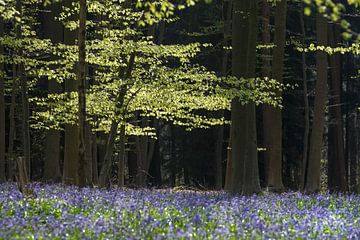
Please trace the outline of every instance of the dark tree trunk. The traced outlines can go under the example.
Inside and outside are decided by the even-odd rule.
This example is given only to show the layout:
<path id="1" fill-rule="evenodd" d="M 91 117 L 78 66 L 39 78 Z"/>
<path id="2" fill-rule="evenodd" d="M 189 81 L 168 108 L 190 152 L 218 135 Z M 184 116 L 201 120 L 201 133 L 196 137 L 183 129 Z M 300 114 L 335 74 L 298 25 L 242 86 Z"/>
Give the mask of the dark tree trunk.
<path id="1" fill-rule="evenodd" d="M 268 174 L 267 185 L 270 190 L 280 192 L 284 190 L 282 179 L 282 113 L 280 108 L 276 108 L 266 105 L 264 107 L 264 129 L 263 129 L 265 148 L 266 148 L 265 157 L 268 167 Z M 273 51 L 272 70 L 272 77 L 280 83 L 283 83 L 283 74 L 286 33 L 286 19 L 287 1 L 283 0 L 276 3 L 275 20 L 275 32 L 274 41 L 275 47 Z M 282 96 L 279 92 L 277 95 Z"/>
<path id="2" fill-rule="evenodd" d="M 258 170 L 257 146 L 256 131 L 255 104 L 249 103 L 241 106 L 240 99 L 236 98 L 232 102 L 231 131 L 230 133 L 232 141 L 231 146 L 231 158 L 232 166 L 229 170 L 232 174 L 228 187 L 231 192 L 247 195 L 260 191 L 259 175 Z M 257 1 L 243 0 L 235 0 L 233 3 L 232 40 L 232 72 L 235 77 L 253 78 L 255 75 L 255 68 L 257 36 Z"/>
<path id="3" fill-rule="evenodd" d="M 63 176 L 63 183 L 68 184 L 74 185 L 78 183 L 78 179 L 77 175 L 79 158 L 78 159 L 79 135 L 79 128 L 77 124 L 65 124 L 65 134 L 64 153 Z M 67 45 L 74 45 L 77 37 L 77 31 L 71 31 L 68 29 L 64 29 L 64 43 Z M 68 93 L 68 97 L 70 97 L 70 94 L 77 91 L 77 83 L 76 79 L 65 79 L 65 91 Z M 65 0 L 65 6 L 71 8 L 73 2 L 77 2 L 74 0 Z M 74 65 L 74 72 L 75 70 L 76 67 Z M 77 19 L 71 19 L 75 21 Z"/>
<path id="4" fill-rule="evenodd" d="M 270 8 L 269 4 L 267 0 L 261 0 L 261 29 L 262 45 L 271 45 L 270 22 Z M 262 78 L 271 78 L 271 62 L 270 60 L 271 56 L 271 52 L 268 48 L 264 48 L 261 53 L 261 64 L 262 62 L 261 74 Z M 262 106 L 263 122 L 263 132 L 268 128 L 270 123 L 270 119 L 266 115 L 270 106 Z M 267 186 L 268 173 L 269 171 L 268 154 L 264 152 L 264 178 Z M 262 143 L 265 148 L 266 146 L 266 139 L 263 133 L 263 141 Z"/>
<path id="5" fill-rule="evenodd" d="M 354 79 L 351 77 L 357 74 L 355 68 L 356 64 L 355 60 L 353 56 L 349 54 L 350 55 L 346 55 L 346 92 L 347 97 L 346 108 L 346 171 L 346 177 L 349 176 L 349 186 L 351 192 L 359 192 L 358 169 L 358 136 L 357 115 L 358 109 L 356 108 L 357 104 L 356 103 L 354 107 L 354 95 L 357 94 L 354 90 L 356 89 L 355 86 Z"/>
<path id="6" fill-rule="evenodd" d="M 126 142 L 125 123 L 122 123 L 120 127 L 120 149 L 118 159 L 118 187 L 124 187 L 125 171 L 125 146 Z"/>
<path id="7" fill-rule="evenodd" d="M 93 179 L 92 177 L 93 184 L 97 185 L 99 181 L 98 177 L 98 156 L 99 154 L 97 140 L 97 133 L 93 133 L 91 137 L 92 139 L 91 144 L 92 142 L 92 171 Z"/>
<path id="8" fill-rule="evenodd" d="M 8 180 L 13 181 L 15 178 L 14 174 L 15 164 L 14 144 L 16 133 L 16 122 L 15 118 L 16 106 L 16 99 L 18 95 L 18 84 L 17 73 L 17 69 L 15 64 L 13 64 L 12 67 L 12 75 L 13 73 L 12 81 L 11 102 L 10 106 L 9 119 L 9 138 L 8 142 L 7 161 L 7 176 Z"/>
<path id="9" fill-rule="evenodd" d="M 30 180 L 31 178 L 31 169 L 30 146 L 30 139 L 29 116 L 29 103 L 28 88 L 26 75 L 24 66 L 23 62 L 18 65 L 17 73 L 20 79 L 21 98 L 22 108 L 22 117 L 21 121 L 22 125 L 22 150 L 25 163 L 25 169 Z M 22 35 L 20 23 L 18 23 L 16 27 L 16 37 L 21 40 Z M 16 8 L 18 12 L 22 15 L 22 2 L 18 0 L 16 2 Z M 23 54 L 20 50 L 19 54 L 21 55 Z"/>
<path id="10" fill-rule="evenodd" d="M 51 129 L 46 131 L 46 144 L 44 166 L 44 180 L 52 182 L 61 182 L 60 156 L 60 131 L 58 130 Z M 57 3 L 53 3 L 45 9 L 43 23 L 44 38 L 51 39 L 52 43 L 55 44 L 61 43 L 63 40 L 63 25 L 59 22 L 54 19 L 60 15 L 61 5 Z M 61 85 L 60 83 L 53 79 L 50 79 L 48 85 L 48 94 L 58 94 L 62 92 Z"/>
<path id="11" fill-rule="evenodd" d="M 342 83 L 341 76 L 341 57 L 339 53 L 329 56 L 330 73 L 329 84 L 329 93 L 330 97 L 329 102 L 329 115 L 328 138 L 328 186 L 329 190 L 334 192 L 343 191 L 347 191 L 347 187 L 345 163 L 343 132 L 341 100 L 341 87 Z M 331 47 L 337 47 L 341 40 L 340 26 L 333 24 L 329 24 L 329 43 Z"/>
<path id="12" fill-rule="evenodd" d="M 301 175 L 300 188 L 302 191 L 305 187 L 306 171 L 308 160 L 309 139 L 310 125 L 310 112 L 308 96 L 307 70 L 306 57 L 306 53 L 302 51 L 302 66 L 303 84 L 303 88 L 304 110 L 304 119 L 305 127 L 304 125 L 303 146 L 303 153 L 301 167 Z M 300 19 L 302 39 L 302 45 L 305 46 L 306 42 L 306 31 L 304 19 L 304 3 L 301 3 L 300 15 Z"/>
<path id="13" fill-rule="evenodd" d="M 322 51 L 318 51 L 316 55 L 317 77 L 315 91 L 314 116 L 310 141 L 309 162 L 307 172 L 307 176 L 306 180 L 305 191 L 310 193 L 312 192 L 316 192 L 320 190 L 320 164 L 322 156 L 323 142 L 323 137 L 325 122 L 325 111 L 327 96 L 327 54 Z M 317 44 L 323 46 L 327 46 L 327 22 L 325 18 L 318 13 L 316 22 L 317 32 Z"/>
<path id="14" fill-rule="evenodd" d="M 78 73 L 77 77 L 78 83 L 78 99 L 79 103 L 78 107 L 79 133 L 78 137 L 79 139 L 78 155 L 79 159 L 78 166 L 78 186 L 87 186 L 91 185 L 92 177 L 91 175 L 87 175 L 87 171 L 86 170 L 90 161 L 86 153 L 88 148 L 87 144 L 86 137 L 88 137 L 87 131 L 86 108 L 86 88 L 85 84 L 86 80 L 86 46 L 85 42 L 86 38 L 86 13 L 87 11 L 86 0 L 80 0 L 79 28 L 78 43 L 79 50 L 78 55 Z"/>
<path id="15" fill-rule="evenodd" d="M 224 25 L 223 32 L 223 47 L 224 47 L 222 55 L 222 67 L 221 65 L 222 76 L 227 76 L 228 74 L 229 55 L 230 51 L 226 49 L 229 46 L 231 38 L 230 39 L 231 29 L 231 23 L 232 3 L 231 1 L 227 1 L 223 0 L 223 21 Z M 223 188 L 223 172 L 222 165 L 224 157 L 223 155 L 224 139 L 224 126 L 219 126 L 216 128 L 215 159 L 215 172 L 214 170 L 215 178 L 215 189 L 219 190 Z M 221 111 L 221 117 L 224 117 L 224 111 Z"/>

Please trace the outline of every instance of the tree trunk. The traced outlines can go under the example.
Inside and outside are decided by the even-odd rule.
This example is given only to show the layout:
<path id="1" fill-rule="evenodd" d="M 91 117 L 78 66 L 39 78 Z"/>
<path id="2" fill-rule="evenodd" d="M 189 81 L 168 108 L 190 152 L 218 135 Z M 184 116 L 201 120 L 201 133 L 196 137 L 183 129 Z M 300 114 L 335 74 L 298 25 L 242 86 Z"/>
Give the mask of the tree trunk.
<path id="1" fill-rule="evenodd" d="M 262 29 L 261 33 L 262 37 L 262 45 L 271 45 L 270 22 L 270 9 L 269 4 L 267 0 L 262 0 L 261 13 L 261 17 L 262 23 L 261 25 Z M 271 60 L 270 62 L 271 54 L 271 50 L 265 47 L 262 51 L 261 56 L 262 66 L 261 70 L 262 78 L 271 78 Z M 263 122 L 263 146 L 267 148 L 267 141 L 264 136 L 266 135 L 265 131 L 271 131 L 267 129 L 270 127 L 271 120 L 267 114 L 270 108 L 269 106 L 264 105 L 262 106 Z M 266 185 L 268 185 L 267 182 L 269 170 L 269 154 L 264 151 L 264 169 Z"/>
<path id="2" fill-rule="evenodd" d="M 79 142 L 78 144 L 79 136 L 79 127 L 75 124 L 65 124 L 65 134 L 64 153 L 63 176 L 63 181 L 65 184 L 69 184 L 73 185 L 77 184 L 78 180 L 77 174 L 78 166 L 78 150 Z M 65 28 L 64 33 L 64 43 L 67 45 L 75 45 L 76 38 L 77 34 L 77 31 L 71 31 Z M 77 91 L 77 83 L 76 79 L 65 79 L 65 90 L 68 94 L 69 98 L 71 93 Z M 77 2 L 74 0 L 65 0 L 65 6 L 71 8 L 73 2 Z M 76 67 L 74 65 L 74 72 Z M 75 21 L 77 19 L 71 19 Z"/>
<path id="3" fill-rule="evenodd" d="M 105 187 L 111 170 L 112 160 L 117 131 L 119 123 L 119 119 L 114 119 L 112 122 L 110 131 L 107 139 L 104 160 L 102 161 L 102 165 L 99 177 L 99 184 L 101 187 Z M 126 84 L 120 87 L 119 93 L 116 99 L 116 108 L 115 116 L 124 118 L 121 120 L 124 121 L 125 113 L 123 107 L 125 99 L 125 96 L 127 92 L 128 87 Z M 130 79 L 135 60 L 135 53 L 132 53 L 129 60 L 126 71 L 126 73 L 124 69 L 119 69 L 119 79 Z"/>
<path id="4" fill-rule="evenodd" d="M 5 86 L 4 82 L 5 80 L 4 57 L 4 50 L 3 45 L 0 45 L 0 183 L 5 182 L 6 180 L 6 171 L 5 167 L 6 163 L 5 154 L 6 145 L 5 132 L 5 96 L 4 94 L 5 90 Z M 4 25 L 2 17 L 0 15 L 0 38 L 4 36 Z"/>
<path id="5" fill-rule="evenodd" d="M 310 141 L 309 162 L 307 172 L 307 176 L 306 180 L 305 191 L 310 193 L 312 192 L 316 192 L 320 190 L 320 164 L 322 156 L 323 141 L 323 137 L 325 121 L 325 111 L 327 96 L 327 54 L 323 51 L 318 51 L 316 55 L 317 77 L 315 89 L 316 95 L 315 94 L 314 112 L 314 116 Z M 318 13 L 316 18 L 317 36 L 317 44 L 321 46 L 327 46 L 327 22 L 325 18 Z"/>
<path id="6" fill-rule="evenodd" d="M 225 179 L 224 190 L 227 191 L 231 191 L 232 176 L 233 168 L 231 157 L 232 157 L 232 135 L 231 135 L 233 132 L 230 125 L 230 132 L 229 141 L 227 149 L 227 155 L 226 170 Z"/>
<path id="7" fill-rule="evenodd" d="M 222 76 L 227 76 L 228 72 L 229 52 L 226 48 L 229 46 L 231 38 L 230 39 L 231 29 L 231 22 L 232 4 L 231 0 L 223 0 L 223 21 L 224 25 L 223 32 L 223 47 L 224 47 L 222 55 L 222 65 L 221 69 L 222 73 Z M 215 178 L 215 189 L 219 190 L 223 188 L 223 171 L 222 167 L 223 157 L 224 132 L 224 125 L 216 127 L 216 132 L 215 155 L 215 172 L 214 170 Z M 221 111 L 221 117 L 224 117 L 224 111 Z"/>
<path id="8" fill-rule="evenodd" d="M 256 130 L 255 103 L 249 103 L 242 106 L 238 98 L 235 98 L 232 102 L 231 131 L 232 145 L 231 153 L 232 169 L 232 175 L 229 187 L 231 192 L 247 195 L 260 191 L 259 175 L 258 170 L 257 147 Z M 243 0 L 235 0 L 233 3 L 233 14 L 232 47 L 233 51 L 232 58 L 232 72 L 235 77 L 253 78 L 255 75 L 255 70 L 257 35 L 257 1 Z"/>
<path id="9" fill-rule="evenodd" d="M 93 184 L 97 185 L 99 181 L 98 176 L 98 150 L 97 137 L 97 133 L 93 133 L 91 137 L 92 139 L 91 144 L 92 142 L 92 171 L 93 179 L 92 177 Z"/>
<path id="10" fill-rule="evenodd" d="M 125 146 L 126 142 L 125 123 L 122 123 L 120 127 L 120 148 L 118 162 L 118 187 L 122 188 L 123 186 L 124 188 L 125 170 Z"/>
<path id="11" fill-rule="evenodd" d="M 9 139 L 8 143 L 7 160 L 7 174 L 8 180 L 12 181 L 15 177 L 14 175 L 15 163 L 14 144 L 16 133 L 16 122 L 15 118 L 16 104 L 16 99 L 18 95 L 18 84 L 17 73 L 17 69 L 15 64 L 12 64 L 12 83 L 11 100 L 9 116 Z"/>
<path id="12" fill-rule="evenodd" d="M 347 187 L 345 163 L 343 132 L 341 104 L 341 87 L 342 83 L 341 78 L 341 57 L 339 53 L 332 54 L 329 59 L 330 70 L 329 87 L 330 98 L 329 101 L 329 115 L 328 138 L 328 186 L 330 191 L 334 192 L 343 191 L 347 191 Z M 331 47 L 337 47 L 341 40 L 340 26 L 333 24 L 329 24 L 329 43 Z"/>
<path id="13" fill-rule="evenodd" d="M 349 176 L 349 186 L 351 192 L 358 192 L 359 183 L 358 178 L 358 141 L 357 118 L 357 113 L 358 111 L 357 106 L 357 102 L 354 107 L 354 101 L 353 97 L 357 94 L 356 91 L 354 79 L 351 77 L 357 74 L 355 58 L 349 53 L 346 57 L 346 71 L 346 97 L 346 135 L 346 168 L 345 177 Z"/>
<path id="14" fill-rule="evenodd" d="M 266 150 L 265 155 L 265 162 L 267 163 L 268 173 L 267 185 L 270 190 L 280 192 L 284 190 L 284 187 L 282 181 L 282 113 L 280 108 L 275 108 L 272 106 L 264 105 L 264 112 L 263 116 L 264 120 L 264 141 Z M 283 0 L 276 3 L 275 22 L 275 30 L 274 41 L 275 47 L 273 51 L 272 70 L 272 77 L 278 81 L 276 82 L 282 83 L 283 81 L 284 52 L 285 48 L 286 32 L 286 17 L 287 1 Z M 276 95 L 281 96 L 279 92 Z"/>
<path id="15" fill-rule="evenodd" d="M 301 173 L 301 177 L 300 188 L 302 190 L 305 188 L 306 170 L 308 162 L 309 137 L 310 125 L 310 112 L 308 96 L 307 73 L 306 57 L 306 53 L 302 51 L 302 66 L 303 84 L 303 88 L 304 110 L 304 123 L 305 123 L 303 139 L 303 152 L 301 168 L 302 169 Z M 305 46 L 306 42 L 306 30 L 304 20 L 304 3 L 301 3 L 300 15 L 300 19 L 302 38 L 302 46 L 306 47 Z"/>
<path id="16" fill-rule="evenodd" d="M 88 124 L 86 118 L 86 88 L 85 84 L 86 80 L 86 49 L 85 51 L 86 46 L 85 42 L 86 38 L 86 13 L 87 11 L 86 0 L 80 0 L 79 28 L 78 43 L 79 52 L 78 53 L 78 73 L 77 77 L 78 83 L 78 118 L 79 124 L 78 147 L 78 171 L 77 173 L 79 178 L 78 181 L 78 185 L 82 187 L 91 185 L 92 176 L 87 174 L 87 171 L 90 160 L 86 154 L 88 146 L 86 138 L 89 137 L 87 133 Z"/>
<path id="17" fill-rule="evenodd" d="M 129 180 L 129 184 L 130 186 L 134 186 L 135 184 L 136 176 L 138 167 L 137 166 L 137 159 L 135 143 L 135 137 L 129 137 L 129 143 L 128 160 L 128 164 Z"/>
<path id="18" fill-rule="evenodd" d="M 138 167 L 136 185 L 140 187 L 144 187 L 146 186 L 147 178 L 149 175 L 149 171 L 151 160 L 153 157 L 154 150 L 155 144 L 155 140 L 151 139 L 147 136 L 137 136 L 136 139 L 137 161 L 137 165 Z M 148 124 L 149 118 L 144 118 L 146 119 L 142 119 L 142 127 L 149 127 L 149 122 Z"/>
<path id="19" fill-rule="evenodd" d="M 151 181 L 152 185 L 158 187 L 160 187 L 162 183 L 161 166 L 161 160 L 160 147 L 159 140 L 155 142 L 153 158 L 152 159 L 149 171 L 151 176 L 152 176 Z"/>
<path id="20" fill-rule="evenodd" d="M 25 168 L 27 172 L 29 179 L 31 179 L 31 170 L 30 147 L 30 139 L 29 116 L 29 102 L 28 91 L 27 80 L 25 72 L 24 64 L 20 63 L 18 66 L 18 75 L 20 79 L 21 98 L 22 108 L 22 147 L 25 164 Z M 16 37 L 19 39 L 23 38 L 22 37 L 21 27 L 19 23 L 16 28 Z M 22 5 L 21 1 L 17 0 L 16 4 L 16 8 L 18 12 L 22 15 Z M 19 52 L 20 56 L 24 53 Z"/>
<path id="21" fill-rule="evenodd" d="M 44 172 L 44 180 L 52 182 L 61 182 L 60 156 L 60 131 L 58 130 L 51 129 L 46 131 L 46 147 L 45 151 Z M 45 9 L 43 23 L 44 39 L 51 39 L 52 43 L 55 44 L 61 43 L 63 40 L 63 25 L 59 22 L 54 19 L 59 16 L 61 7 L 61 5 L 57 3 L 54 3 Z M 59 84 L 55 79 L 50 79 L 48 85 L 48 94 L 58 94 L 62 91 L 60 82 Z"/>

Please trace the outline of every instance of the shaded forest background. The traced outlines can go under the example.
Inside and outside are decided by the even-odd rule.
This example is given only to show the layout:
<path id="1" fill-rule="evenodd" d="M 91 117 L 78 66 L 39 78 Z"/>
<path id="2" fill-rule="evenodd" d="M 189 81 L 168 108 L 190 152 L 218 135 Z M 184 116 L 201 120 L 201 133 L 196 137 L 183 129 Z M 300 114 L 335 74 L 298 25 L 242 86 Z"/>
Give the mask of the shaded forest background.
<path id="1" fill-rule="evenodd" d="M 279 1 L 275 4 L 266 1 L 226 0 L 214 0 L 209 3 L 200 2 L 180 10 L 170 8 L 180 3 L 164 5 L 155 1 L 149 1 L 149 5 L 122 1 L 108 5 L 103 1 L 88 1 L 88 6 L 98 6 L 98 10 L 86 9 L 86 2 L 67 0 L 45 5 L 40 1 L 6 1 L 8 18 L 4 13 L 0 19 L 1 71 L 0 100 L 0 181 L 14 181 L 23 160 L 27 174 L 31 181 L 62 182 L 67 184 L 108 186 L 113 184 L 132 187 L 165 187 L 186 186 L 204 189 L 220 189 L 247 194 L 258 192 L 262 187 L 273 191 L 300 190 L 315 192 L 321 190 L 359 192 L 359 106 L 358 46 L 355 39 L 344 33 L 344 22 L 334 21 L 330 16 L 331 9 L 319 14 L 316 7 L 299 1 Z M 249 79 L 259 77 L 273 84 L 270 80 L 292 87 L 272 90 L 250 88 L 241 78 Z M 337 1 L 347 7 L 340 17 L 350 22 L 352 31 L 359 32 L 358 10 L 346 1 Z M 79 107 L 79 119 L 74 118 L 77 104 L 81 105 L 81 98 L 87 102 L 89 110 Z M 267 98 L 267 91 L 272 98 L 282 97 L 281 107 Z M 70 92 L 78 92 L 79 102 L 75 104 Z M 91 42 L 85 42 L 84 24 L 87 18 L 86 38 Z M 80 19 L 80 28 L 70 25 Z M 316 46 L 330 46 L 326 49 L 316 50 Z M 239 88 L 238 95 L 228 90 Z M 312 11 L 310 16 L 304 14 L 304 9 Z M 182 100 L 177 99 L 181 94 L 187 94 Z M 216 92 L 217 86 L 225 90 Z"/>

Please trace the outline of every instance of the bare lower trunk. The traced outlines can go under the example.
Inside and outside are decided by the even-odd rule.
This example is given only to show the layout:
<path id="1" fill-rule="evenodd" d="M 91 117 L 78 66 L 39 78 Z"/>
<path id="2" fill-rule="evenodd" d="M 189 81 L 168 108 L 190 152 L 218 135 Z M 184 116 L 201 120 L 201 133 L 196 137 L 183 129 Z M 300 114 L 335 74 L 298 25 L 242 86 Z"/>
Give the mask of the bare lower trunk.
<path id="1" fill-rule="evenodd" d="M 51 130 L 47 130 L 46 139 L 45 159 L 44 166 L 44 179 L 45 181 L 56 182 L 61 182 L 60 160 L 60 133 L 58 130 L 54 130 L 50 129 Z"/>
<path id="2" fill-rule="evenodd" d="M 351 192 L 360 192 L 359 189 L 360 184 L 359 183 L 358 168 L 359 170 L 358 161 L 358 148 L 359 144 L 358 125 L 358 111 L 357 107 L 352 104 L 352 97 L 356 92 L 355 83 L 351 76 L 357 75 L 357 71 L 355 68 L 356 64 L 354 56 L 350 55 L 346 55 L 346 80 L 346 95 L 348 96 L 346 100 L 347 101 L 346 116 L 346 163 L 346 177 L 349 176 L 349 186 Z"/>
<path id="3" fill-rule="evenodd" d="M 155 140 L 147 136 L 140 136 L 136 138 L 137 160 L 138 170 L 136 180 L 136 185 L 141 187 L 145 187 L 147 182 L 147 179 L 149 175 L 149 171 L 151 160 L 153 157 L 155 144 Z M 146 118 L 142 120 L 142 127 L 146 127 L 149 126 L 148 121 L 150 121 Z"/>
<path id="4" fill-rule="evenodd" d="M 233 169 L 232 168 L 232 163 L 231 159 L 232 153 L 232 137 L 231 135 L 233 132 L 230 126 L 230 132 L 229 141 L 227 149 L 227 161 L 225 179 L 224 190 L 229 191 L 230 191 L 231 182 Z"/>
<path id="5" fill-rule="evenodd" d="M 325 52 L 319 51 L 316 54 L 317 76 L 315 91 L 316 91 L 314 107 L 314 116 L 311 137 L 310 142 L 309 161 L 305 189 L 306 192 L 316 192 L 320 190 L 320 164 L 322 156 L 323 142 L 323 137 L 325 121 L 325 111 L 327 96 L 327 56 Z M 325 18 L 319 14 L 317 16 L 317 37 L 318 45 L 325 46 L 327 45 L 327 23 Z"/>
<path id="6" fill-rule="evenodd" d="M 266 149 L 265 156 L 265 160 L 268 166 L 268 174 L 267 184 L 269 189 L 275 191 L 280 192 L 284 190 L 282 179 L 282 114 L 281 109 L 270 106 L 264 106 L 264 123 L 269 124 L 264 127 L 264 140 Z M 275 32 L 274 41 L 275 47 L 273 51 L 272 72 L 272 77 L 276 79 L 278 83 L 283 83 L 283 72 L 285 48 L 286 30 L 286 19 L 287 1 L 285 0 L 276 3 L 275 20 Z M 281 97 L 281 95 L 278 91 L 277 96 Z"/>
<path id="7" fill-rule="evenodd" d="M 120 129 L 120 149 L 118 159 L 118 187 L 124 187 L 125 171 L 125 162 L 124 164 L 125 158 L 125 147 L 126 141 L 125 136 L 126 138 L 125 129 L 125 124 L 121 124 Z"/>
<path id="8" fill-rule="evenodd" d="M 261 11 L 262 9 L 261 18 L 261 25 L 262 45 L 271 45 L 270 22 L 270 8 L 269 4 L 267 0 L 262 0 L 261 4 Z M 271 52 L 269 48 L 264 48 L 261 53 L 261 61 L 262 65 L 261 70 L 261 78 L 271 78 L 271 61 L 270 63 L 271 56 Z M 271 120 L 267 115 L 268 110 L 270 106 L 262 105 L 263 124 L 263 133 L 270 125 L 269 119 Z M 264 179 L 267 186 L 267 183 L 269 168 L 267 152 L 264 152 Z M 266 137 L 266 134 L 263 134 L 263 141 L 262 143 L 265 148 L 268 145 Z"/>
<path id="9" fill-rule="evenodd" d="M 303 84 L 303 88 L 304 110 L 304 123 L 305 123 L 303 139 L 303 155 L 301 167 L 302 171 L 301 172 L 301 176 L 300 189 L 302 190 L 305 188 L 306 170 L 307 165 L 308 161 L 308 150 L 309 140 L 310 122 L 309 113 L 310 113 L 308 96 L 307 73 L 306 57 L 306 53 L 302 51 L 302 66 Z M 304 5 L 303 3 L 301 4 L 302 8 L 300 10 L 300 20 L 302 36 L 302 45 L 305 46 L 306 32 L 304 20 Z"/>
<path id="10" fill-rule="evenodd" d="M 99 177 L 99 184 L 101 187 L 105 187 L 108 181 L 111 169 L 112 164 L 112 160 L 117 131 L 119 123 L 119 120 L 115 119 L 112 122 L 110 131 L 107 139 L 104 160 L 102 161 L 102 165 Z M 124 105 L 125 97 L 128 87 L 126 83 L 125 85 L 121 86 L 118 95 L 116 99 L 116 111 L 115 116 L 122 117 L 124 118 L 125 114 L 124 109 Z M 119 69 L 119 79 L 130 79 L 132 70 L 135 60 L 135 53 L 132 53 L 128 62 L 127 69 Z"/>
<path id="11" fill-rule="evenodd" d="M 75 124 L 65 124 L 65 134 L 64 153 L 63 176 L 63 183 L 68 184 L 74 185 L 78 183 L 78 178 L 77 174 L 78 166 L 78 150 L 79 142 L 78 144 L 79 136 L 79 127 Z M 76 41 L 77 31 L 71 31 L 68 29 L 64 29 L 64 43 L 68 45 L 74 45 Z M 69 98 L 71 93 L 77 91 L 77 81 L 74 79 L 65 79 L 65 90 L 68 94 Z M 72 4 L 77 1 L 73 0 L 65 0 L 65 6 L 71 8 Z M 74 73 L 76 68 L 74 65 Z M 71 20 L 76 21 L 76 18 Z"/>
<path id="12" fill-rule="evenodd" d="M 43 177 L 45 181 L 56 182 L 61 182 L 60 155 L 60 135 L 61 135 L 59 130 L 49 129 L 46 133 L 46 144 L 44 164 L 44 175 Z M 63 25 L 55 18 L 59 16 L 61 9 L 61 5 L 58 3 L 53 3 L 45 8 L 42 23 L 44 35 L 44 39 L 50 39 L 54 45 L 63 42 Z M 49 79 L 48 86 L 48 94 L 60 94 L 62 90 L 61 84 L 54 79 Z M 51 60 L 54 60 L 53 56 Z"/>
<path id="13" fill-rule="evenodd" d="M 224 131 L 224 127 L 219 125 L 215 131 L 216 135 L 215 154 L 215 165 L 214 163 L 215 171 L 215 189 L 217 190 L 221 190 L 223 186 L 223 176 L 222 172 L 223 152 L 223 147 Z"/>
<path id="14" fill-rule="evenodd" d="M 93 133 L 91 139 L 92 137 L 92 166 L 93 184 L 97 185 L 99 181 L 98 176 L 98 149 L 97 138 L 97 134 L 95 133 Z"/>
<path id="15" fill-rule="evenodd" d="M 22 151 L 25 163 L 26 170 L 28 175 L 29 179 L 31 179 L 31 173 L 30 144 L 30 139 L 29 116 L 29 105 L 28 88 L 26 75 L 24 65 L 24 63 L 19 63 L 17 71 L 18 76 L 20 79 L 21 98 L 22 106 L 22 147 Z M 18 24 L 16 27 L 16 37 L 21 40 L 22 37 L 21 27 L 18 22 Z M 22 2 L 18 0 L 16 2 L 16 8 L 18 12 L 22 15 Z M 20 51 L 19 55 L 21 56 L 22 54 Z"/>
<path id="16" fill-rule="evenodd" d="M 341 57 L 338 53 L 329 57 L 330 61 L 330 67 L 329 90 L 330 95 L 329 106 L 329 116 L 328 139 L 328 187 L 330 191 L 347 191 L 348 186 L 347 185 L 345 163 L 342 117 L 341 104 L 341 87 L 342 83 L 341 78 Z M 333 47 L 337 47 L 341 40 L 340 26 L 329 24 L 329 44 Z"/>
<path id="17" fill-rule="evenodd" d="M 16 100 L 18 93 L 18 86 L 17 71 L 16 66 L 14 63 L 12 68 L 13 72 L 12 83 L 11 100 L 9 116 L 9 139 L 7 155 L 7 176 L 10 181 L 14 180 L 15 157 L 14 152 L 14 143 L 16 132 L 16 122 L 15 118 L 16 104 Z"/>

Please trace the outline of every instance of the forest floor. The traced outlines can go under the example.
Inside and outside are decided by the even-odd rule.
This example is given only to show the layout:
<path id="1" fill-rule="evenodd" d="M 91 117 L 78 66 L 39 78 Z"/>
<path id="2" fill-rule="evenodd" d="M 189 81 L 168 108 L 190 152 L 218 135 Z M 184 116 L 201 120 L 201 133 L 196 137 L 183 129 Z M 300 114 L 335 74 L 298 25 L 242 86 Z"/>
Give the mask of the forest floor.
<path id="1" fill-rule="evenodd" d="M 332 195 L 328 194 L 304 195 L 297 193 L 273 194 L 267 193 L 249 197 L 229 195 L 223 192 L 209 192 L 158 190 L 102 189 L 81 188 L 58 185 L 32 184 L 32 189 L 35 194 L 29 197 L 24 197 L 18 190 L 16 184 L 9 183 L 0 185 L 0 239 L 270 239 L 347 239 L 352 238 L 357 240 L 360 236 L 360 196 L 354 195 Z"/>

